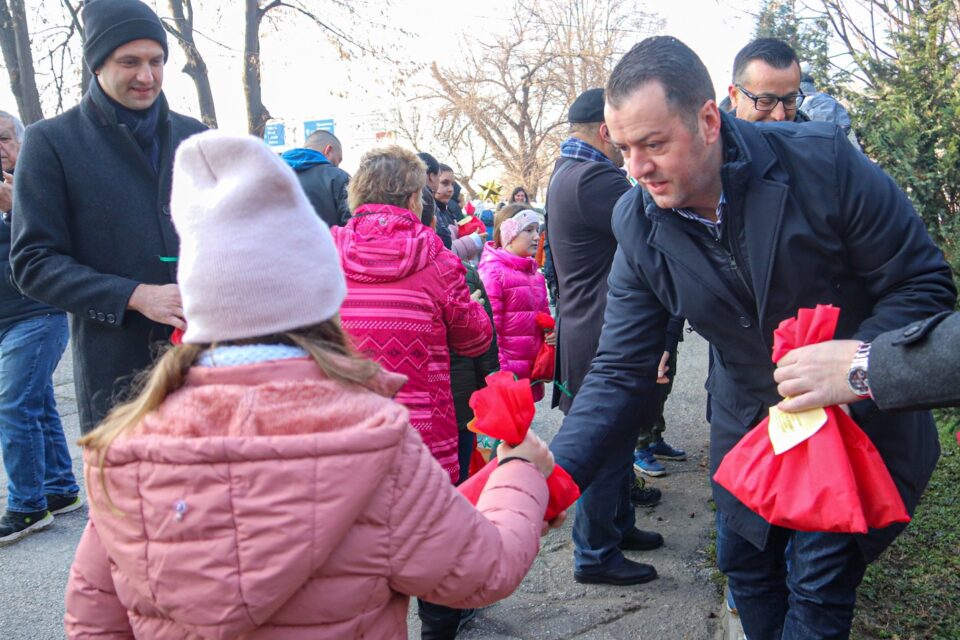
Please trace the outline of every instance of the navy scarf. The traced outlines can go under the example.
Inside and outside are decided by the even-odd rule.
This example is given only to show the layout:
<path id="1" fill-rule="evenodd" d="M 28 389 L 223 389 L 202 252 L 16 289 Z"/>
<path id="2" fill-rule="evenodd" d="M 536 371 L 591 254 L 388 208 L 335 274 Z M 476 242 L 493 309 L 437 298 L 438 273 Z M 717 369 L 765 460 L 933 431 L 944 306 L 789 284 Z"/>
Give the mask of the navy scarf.
<path id="1" fill-rule="evenodd" d="M 154 170 L 159 174 L 160 152 L 159 126 L 162 96 L 158 97 L 150 107 L 144 110 L 133 110 L 126 107 L 114 100 L 103 91 L 98 82 L 94 80 L 92 84 L 107 100 L 114 109 L 119 123 L 127 127 L 146 156 Z"/>

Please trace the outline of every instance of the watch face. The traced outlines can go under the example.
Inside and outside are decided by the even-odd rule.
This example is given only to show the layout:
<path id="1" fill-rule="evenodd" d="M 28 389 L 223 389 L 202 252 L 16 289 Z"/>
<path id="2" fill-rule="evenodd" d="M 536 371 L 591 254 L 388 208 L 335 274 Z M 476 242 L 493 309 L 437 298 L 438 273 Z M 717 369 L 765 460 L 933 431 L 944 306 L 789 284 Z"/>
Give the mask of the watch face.
<path id="1" fill-rule="evenodd" d="M 867 381 L 867 370 L 861 367 L 856 367 L 849 372 L 848 383 L 852 390 L 859 395 L 864 396 L 869 395 L 869 389 Z"/>

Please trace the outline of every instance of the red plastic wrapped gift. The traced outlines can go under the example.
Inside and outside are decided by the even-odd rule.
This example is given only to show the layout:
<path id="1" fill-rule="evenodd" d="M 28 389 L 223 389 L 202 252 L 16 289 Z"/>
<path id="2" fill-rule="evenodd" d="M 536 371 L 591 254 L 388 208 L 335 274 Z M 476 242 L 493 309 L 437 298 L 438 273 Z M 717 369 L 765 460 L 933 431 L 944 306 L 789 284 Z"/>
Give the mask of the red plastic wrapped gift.
<path id="1" fill-rule="evenodd" d="M 531 374 L 531 380 L 535 382 L 539 382 L 543 381 L 552 382 L 554 377 L 556 350 L 555 346 L 549 345 L 544 342 L 540 347 Z M 555 321 L 548 313 L 540 312 L 536 314 L 536 320 L 538 327 L 544 331 L 549 332 L 555 330 Z"/>
<path id="2" fill-rule="evenodd" d="M 869 528 L 880 528 L 910 520 L 900 495 L 879 453 L 864 432 L 839 406 L 797 414 L 781 414 L 775 409 L 726 454 L 713 479 L 771 524 L 796 530 L 853 533 L 866 533 Z M 778 361 L 793 348 L 832 339 L 840 310 L 834 306 L 819 305 L 814 309 L 801 309 L 796 317 L 783 321 L 774 333 L 773 361 Z"/>
<path id="3" fill-rule="evenodd" d="M 549 522 L 571 506 L 580 497 L 580 491 L 573 479 L 561 466 L 555 464 L 553 473 L 547 479 L 547 485 L 549 492 L 549 499 L 544 519 Z M 497 468 L 499 462 L 495 458 L 483 467 L 480 471 L 458 486 L 458 490 L 475 506 L 478 502 L 481 494 L 493 470 Z"/>
<path id="4" fill-rule="evenodd" d="M 482 221 L 476 216 L 468 214 L 466 215 L 458 221 L 458 239 L 469 235 L 473 233 L 486 233 L 486 228 Z"/>
<path id="5" fill-rule="evenodd" d="M 181 345 L 184 333 L 184 330 L 179 328 L 174 328 L 174 329 L 170 337 L 171 344 L 176 345 Z"/>
<path id="6" fill-rule="evenodd" d="M 486 376 L 487 386 L 473 393 L 468 403 L 476 417 L 467 425 L 471 431 L 489 436 L 515 446 L 523 441 L 535 414 L 535 408 L 529 381 L 516 379 L 511 372 L 502 371 Z"/>
<path id="7" fill-rule="evenodd" d="M 487 387 L 474 392 L 469 401 L 476 417 L 468 426 L 471 430 L 504 441 L 514 447 L 524 440 L 534 417 L 535 409 L 529 379 L 517 380 L 510 372 L 498 372 L 486 377 Z M 569 474 L 556 464 L 553 472 L 546 481 L 550 494 L 545 520 L 550 521 L 573 504 L 580 497 L 580 490 Z M 476 505 L 486 483 L 498 463 L 495 458 L 457 488 L 472 504 Z"/>

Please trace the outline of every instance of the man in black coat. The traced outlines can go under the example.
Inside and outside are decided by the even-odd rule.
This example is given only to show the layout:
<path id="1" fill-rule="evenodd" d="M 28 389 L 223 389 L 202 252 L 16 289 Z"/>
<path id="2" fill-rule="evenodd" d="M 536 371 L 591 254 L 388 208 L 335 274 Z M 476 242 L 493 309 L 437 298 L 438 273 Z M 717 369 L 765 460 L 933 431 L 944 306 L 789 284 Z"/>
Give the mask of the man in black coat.
<path id="1" fill-rule="evenodd" d="M 853 402 L 858 399 L 858 387 L 866 387 L 871 397 L 882 410 L 960 406 L 960 312 L 945 311 L 931 317 L 882 334 L 870 342 L 835 340 L 802 347 L 791 352 L 779 361 L 775 376 L 780 394 L 790 399 L 780 403 L 780 408 L 787 411 L 801 411 L 813 408 Z"/>
<path id="2" fill-rule="evenodd" d="M 711 468 L 714 472 L 725 455 L 779 400 L 771 357 L 773 329 L 800 309 L 828 303 L 842 308 L 836 337 L 869 341 L 881 333 L 954 307 L 956 293 L 949 268 L 904 193 L 877 167 L 850 146 L 838 128 L 818 123 L 753 124 L 719 113 L 709 75 L 697 55 L 673 37 L 653 37 L 640 42 L 616 65 L 606 88 L 606 121 L 611 138 L 624 153 L 629 171 L 641 183 L 618 201 L 612 225 L 619 244 L 609 278 L 605 323 L 592 367 L 551 447 L 558 461 L 584 489 L 610 457 L 628 455 L 635 414 L 656 402 L 656 376 L 670 316 L 684 317 L 711 345 L 714 362 L 707 384 L 711 397 Z M 747 636 L 757 638 L 845 638 L 851 625 L 856 589 L 867 567 L 904 527 L 894 526 L 860 535 L 793 531 L 771 526 L 716 483 L 718 565 L 727 576 Z M 909 512 L 913 511 L 940 455 L 937 434 L 930 412 L 886 413 L 866 398 L 849 406 L 852 415 L 880 452 Z M 791 566 L 788 580 L 785 559 L 789 549 Z"/>
<path id="3" fill-rule="evenodd" d="M 311 134 L 307 139 L 303 148 L 292 149 L 282 154 L 282 158 L 294 169 L 301 186 L 318 216 L 329 226 L 344 226 L 352 215 L 348 202 L 348 192 L 349 174 L 339 168 L 343 155 L 341 141 L 333 134 L 323 129 Z"/>
<path id="4" fill-rule="evenodd" d="M 96 426 L 127 388 L 133 375 L 151 364 L 156 345 L 168 341 L 173 327 L 183 328 L 183 313 L 175 275 L 179 241 L 170 217 L 169 198 L 174 153 L 181 140 L 206 129 L 199 121 L 171 112 L 161 90 L 167 50 L 166 34 L 156 14 L 139 0 L 97 0 L 86 5 L 83 11 L 85 30 L 84 59 L 95 76 L 81 104 L 52 119 L 39 122 L 27 128 L 19 162 L 24 179 L 16 184 L 11 262 L 15 279 L 26 295 L 69 312 L 81 429 L 84 434 Z"/>
<path id="5" fill-rule="evenodd" d="M 600 335 L 606 296 L 606 281 L 617 245 L 611 226 L 614 205 L 631 186 L 622 170 L 623 156 L 609 140 L 603 118 L 604 101 L 603 89 L 597 88 L 581 93 L 569 109 L 570 136 L 561 144 L 561 156 L 556 162 L 548 187 L 549 229 L 559 288 L 557 370 L 553 403 L 567 413 L 595 354 Z M 630 495 L 635 479 L 631 464 L 606 465 L 577 504 L 573 536 L 576 580 L 589 583 L 638 584 L 655 578 L 657 574 L 652 566 L 624 558 L 622 549 L 647 550 L 662 546 L 663 538 L 658 534 L 637 529 Z M 638 432 L 645 426 L 648 432 L 653 422 L 638 415 L 635 425 Z"/>

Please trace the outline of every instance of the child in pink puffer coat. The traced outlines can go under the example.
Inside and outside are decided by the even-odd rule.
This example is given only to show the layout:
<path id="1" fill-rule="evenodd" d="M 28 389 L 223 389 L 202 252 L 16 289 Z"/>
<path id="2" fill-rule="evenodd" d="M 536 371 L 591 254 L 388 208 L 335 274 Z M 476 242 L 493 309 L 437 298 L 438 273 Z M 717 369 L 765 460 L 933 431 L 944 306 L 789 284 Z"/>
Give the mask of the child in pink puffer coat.
<path id="1" fill-rule="evenodd" d="M 475 508 L 456 489 L 411 424 L 408 409 L 391 399 L 407 381 L 354 352 L 337 315 L 348 290 L 330 231 L 315 214 L 292 170 L 259 139 L 211 131 L 186 140 L 177 150 L 172 191 L 172 214 L 180 239 L 178 279 L 187 326 L 182 343 L 161 356 L 135 398 L 114 408 L 101 425 L 82 439 L 91 516 L 78 547 L 66 591 L 65 631 L 71 640 L 100 638 L 277 640 L 363 638 L 370 640 L 406 639 L 409 595 L 459 609 L 488 605 L 512 593 L 535 559 L 548 497 L 546 478 L 554 467 L 547 445 L 531 434 L 520 446 L 499 449 L 500 460 Z M 404 196 L 416 210 L 426 173 L 419 164 L 418 180 Z"/>
<path id="2" fill-rule="evenodd" d="M 545 336 L 535 320 L 539 312 L 549 313 L 545 279 L 538 269 L 534 258 L 539 240 L 539 219 L 534 211 L 524 204 L 510 204 L 497 213 L 494 232 L 494 241 L 486 244 L 478 269 L 492 307 L 498 345 L 501 370 L 513 372 L 518 378 L 530 378 L 536 356 L 545 340 L 550 344 L 555 344 L 555 332 Z M 543 384 L 539 383 L 533 387 L 534 400 L 541 400 L 544 394 Z"/>

